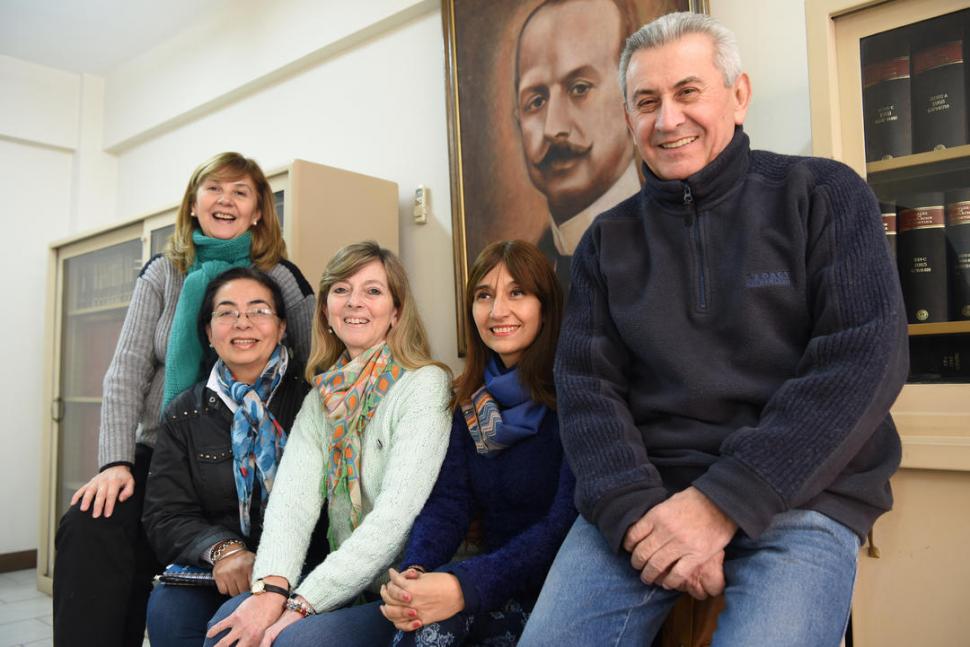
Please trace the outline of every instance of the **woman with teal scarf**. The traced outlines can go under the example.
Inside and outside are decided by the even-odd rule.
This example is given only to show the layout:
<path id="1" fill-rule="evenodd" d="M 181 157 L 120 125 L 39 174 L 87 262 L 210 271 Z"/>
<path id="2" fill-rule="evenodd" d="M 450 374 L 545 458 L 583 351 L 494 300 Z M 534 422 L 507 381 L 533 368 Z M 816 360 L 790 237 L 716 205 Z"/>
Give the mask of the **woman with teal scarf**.
<path id="1" fill-rule="evenodd" d="M 209 280 L 231 267 L 256 266 L 279 283 L 288 314 L 287 343 L 301 364 L 308 359 L 315 299 L 313 291 L 297 267 L 288 262 L 271 187 L 257 163 L 236 153 L 222 153 L 201 164 L 190 177 L 176 220 L 175 231 L 163 255 L 150 258 L 137 279 L 116 350 L 104 380 L 98 462 L 101 471 L 75 493 L 57 532 L 54 586 L 54 641 L 56 645 L 142 645 L 146 605 L 152 577 L 160 568 L 146 540 L 140 521 L 147 471 L 163 406 L 201 378 L 202 347 L 195 332 L 196 316 Z"/>

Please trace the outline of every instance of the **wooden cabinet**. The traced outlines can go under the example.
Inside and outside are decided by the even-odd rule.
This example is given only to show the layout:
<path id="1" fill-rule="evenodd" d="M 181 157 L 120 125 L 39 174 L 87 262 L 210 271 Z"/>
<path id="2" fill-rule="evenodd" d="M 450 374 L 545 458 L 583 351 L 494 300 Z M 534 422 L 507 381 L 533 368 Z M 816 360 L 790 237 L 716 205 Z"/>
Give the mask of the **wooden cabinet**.
<path id="1" fill-rule="evenodd" d="M 852 638 L 854 647 L 965 644 L 967 635 L 966 600 L 970 598 L 970 561 L 962 555 L 970 539 L 970 383 L 966 378 L 943 377 L 905 386 L 892 411 L 903 442 L 902 467 L 892 481 L 895 497 L 894 510 L 878 520 L 873 531 L 874 550 L 867 546 L 860 552 L 858 579 L 853 603 Z M 970 8 L 968 0 L 806 0 L 814 154 L 843 160 L 868 180 L 876 191 L 944 189 L 956 183 L 970 187 L 970 144 L 866 163 L 865 155 L 860 44 L 864 38 Z M 970 322 L 953 322 L 909 325 L 912 350 L 931 340 L 955 351 L 962 362 L 970 361 L 966 348 L 970 335 Z"/>
<path id="2" fill-rule="evenodd" d="M 103 376 L 111 359 L 139 270 L 151 256 L 161 252 L 174 228 L 177 205 L 120 224 L 53 243 L 50 248 L 45 365 L 47 369 L 44 407 L 50 421 L 42 446 L 41 521 L 37 574 L 40 589 L 51 592 L 55 532 L 58 521 L 68 507 L 72 493 L 98 471 L 97 454 Z M 267 175 L 274 192 L 290 260 L 298 266 L 315 289 L 325 265 L 342 245 L 363 240 L 374 240 L 396 252 L 399 244 L 397 183 L 296 159 L 290 164 Z"/>

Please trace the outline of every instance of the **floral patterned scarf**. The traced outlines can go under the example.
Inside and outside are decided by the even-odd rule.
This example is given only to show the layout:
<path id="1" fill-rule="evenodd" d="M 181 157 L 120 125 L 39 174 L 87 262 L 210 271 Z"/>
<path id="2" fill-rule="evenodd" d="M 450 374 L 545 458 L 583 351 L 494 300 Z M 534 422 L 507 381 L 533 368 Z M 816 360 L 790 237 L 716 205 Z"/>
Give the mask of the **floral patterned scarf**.
<path id="1" fill-rule="evenodd" d="M 351 524 L 354 529 L 359 525 L 362 505 L 360 485 L 360 455 L 362 434 L 380 403 L 392 386 L 403 374 L 404 370 L 392 357 L 390 349 L 384 341 L 351 360 L 346 350 L 332 368 L 314 378 L 314 383 L 319 389 L 327 418 L 334 424 L 328 452 L 328 469 L 321 487 L 327 497 L 348 497 L 351 505 Z"/>

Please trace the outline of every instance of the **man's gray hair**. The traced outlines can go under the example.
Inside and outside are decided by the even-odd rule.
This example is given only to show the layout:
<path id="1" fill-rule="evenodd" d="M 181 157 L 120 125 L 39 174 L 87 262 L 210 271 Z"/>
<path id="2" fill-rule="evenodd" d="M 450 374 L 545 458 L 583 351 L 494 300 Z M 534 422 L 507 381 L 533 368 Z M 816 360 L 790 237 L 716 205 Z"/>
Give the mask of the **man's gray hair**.
<path id="1" fill-rule="evenodd" d="M 713 18 L 704 14 L 689 12 L 676 12 L 664 15 L 645 25 L 627 39 L 619 63 L 619 82 L 625 106 L 627 99 L 627 71 L 633 54 L 640 50 L 656 48 L 677 40 L 689 34 L 704 34 L 712 39 L 714 46 L 714 65 L 723 74 L 725 87 L 731 87 L 741 73 L 741 61 L 736 39 L 733 33 Z"/>

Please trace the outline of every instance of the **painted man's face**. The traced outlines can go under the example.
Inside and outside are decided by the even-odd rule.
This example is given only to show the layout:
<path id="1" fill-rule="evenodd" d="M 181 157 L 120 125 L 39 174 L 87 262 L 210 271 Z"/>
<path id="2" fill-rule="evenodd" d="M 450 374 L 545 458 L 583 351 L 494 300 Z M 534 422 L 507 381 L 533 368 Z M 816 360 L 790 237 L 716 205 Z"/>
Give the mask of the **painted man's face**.
<path id="1" fill-rule="evenodd" d="M 526 164 L 532 183 L 547 197 L 552 214 L 567 219 L 589 205 L 612 186 L 628 167 L 633 157 L 633 146 L 625 125 L 621 93 L 616 75 L 621 38 L 621 16 L 615 4 L 608 0 L 575 0 L 540 9 L 525 26 L 520 37 L 518 64 L 517 113 Z"/>

